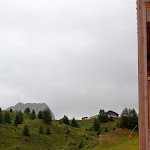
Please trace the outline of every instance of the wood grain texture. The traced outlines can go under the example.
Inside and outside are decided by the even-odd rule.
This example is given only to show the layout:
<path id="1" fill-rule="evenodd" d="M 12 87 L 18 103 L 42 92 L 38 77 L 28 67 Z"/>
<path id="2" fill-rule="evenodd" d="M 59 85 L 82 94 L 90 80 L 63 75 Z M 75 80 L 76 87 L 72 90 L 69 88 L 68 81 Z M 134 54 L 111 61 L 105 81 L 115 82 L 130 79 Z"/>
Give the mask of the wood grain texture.
<path id="1" fill-rule="evenodd" d="M 150 130 L 150 80 L 148 80 L 148 127 Z M 150 137 L 149 136 L 149 138 L 150 138 Z"/>
<path id="2" fill-rule="evenodd" d="M 147 32 L 146 27 L 147 29 L 146 20 L 146 0 L 138 0 L 137 3 L 137 7 L 138 31 L 138 81 L 139 89 L 138 87 L 139 93 L 139 145 L 140 143 L 139 148 L 141 150 L 150 150 L 149 148 L 148 123 L 148 89 L 147 70 Z"/>

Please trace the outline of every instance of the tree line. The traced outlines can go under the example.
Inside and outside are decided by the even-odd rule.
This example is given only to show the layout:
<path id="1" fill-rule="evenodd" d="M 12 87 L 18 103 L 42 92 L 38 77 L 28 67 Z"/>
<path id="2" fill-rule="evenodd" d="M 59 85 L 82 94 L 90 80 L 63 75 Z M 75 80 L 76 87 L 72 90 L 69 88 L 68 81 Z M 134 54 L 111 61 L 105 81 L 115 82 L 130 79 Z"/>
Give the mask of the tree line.
<path id="1" fill-rule="evenodd" d="M 129 109 L 125 108 L 122 112 L 120 117 L 120 121 L 118 122 L 117 123 L 117 127 L 124 128 L 132 129 L 137 125 L 138 127 L 138 116 L 135 110 L 134 109 L 130 109 L 129 107 Z M 96 133 L 99 134 L 100 134 L 101 130 L 100 132 L 100 123 L 104 123 L 109 121 L 112 122 L 114 121 L 114 119 L 111 115 L 109 118 L 107 114 L 103 109 L 99 111 L 99 113 L 98 118 L 94 119 L 93 126 L 93 130 L 98 132 Z M 106 126 L 105 131 L 106 132 L 108 132 L 108 128 Z M 115 131 L 115 128 L 114 129 Z"/>
<path id="2" fill-rule="evenodd" d="M 14 111 L 10 108 L 10 110 L 8 111 L 3 111 L 3 113 L 1 107 L 0 109 L 0 124 L 5 123 L 10 124 L 14 124 L 15 126 L 19 126 L 18 125 L 23 123 L 24 118 L 24 114 L 20 111 L 19 112 L 15 112 L 14 122 L 12 119 L 12 114 L 10 114 Z M 25 114 L 30 116 L 30 119 L 33 120 L 37 118 L 40 119 L 42 119 L 45 124 L 51 124 L 52 122 L 52 116 L 50 111 L 49 108 L 48 108 L 44 110 L 39 112 L 37 116 L 36 115 L 35 110 L 31 110 L 33 111 L 30 113 L 30 109 L 28 108 L 27 107 L 24 111 Z M 23 133 L 25 135 L 29 135 L 29 128 L 25 123 Z M 42 125 L 39 129 L 39 133 L 43 134 L 44 133 Z M 45 133 L 47 134 L 50 134 L 50 130 L 48 126 Z"/>

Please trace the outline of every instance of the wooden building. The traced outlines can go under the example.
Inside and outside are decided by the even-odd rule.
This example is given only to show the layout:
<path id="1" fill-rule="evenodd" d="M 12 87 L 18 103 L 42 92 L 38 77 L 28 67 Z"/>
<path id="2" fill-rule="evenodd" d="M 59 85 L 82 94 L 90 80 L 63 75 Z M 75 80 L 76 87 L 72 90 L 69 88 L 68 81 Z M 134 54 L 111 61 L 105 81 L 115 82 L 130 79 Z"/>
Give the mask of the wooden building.
<path id="1" fill-rule="evenodd" d="M 137 10 L 138 30 L 138 76 L 139 94 L 139 138 L 140 150 L 150 150 L 150 0 L 137 0 Z"/>
<path id="2" fill-rule="evenodd" d="M 110 117 L 110 116 L 118 118 L 119 116 L 119 114 L 113 111 L 109 110 L 107 113 L 108 117 Z"/>

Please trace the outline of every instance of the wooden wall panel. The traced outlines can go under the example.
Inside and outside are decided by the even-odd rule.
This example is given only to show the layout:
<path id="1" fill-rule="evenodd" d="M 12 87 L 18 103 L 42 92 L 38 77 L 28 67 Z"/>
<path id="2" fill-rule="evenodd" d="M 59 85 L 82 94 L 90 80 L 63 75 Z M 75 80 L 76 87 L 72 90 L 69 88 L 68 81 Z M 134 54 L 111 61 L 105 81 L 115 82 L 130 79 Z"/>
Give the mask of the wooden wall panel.
<path id="1" fill-rule="evenodd" d="M 147 34 L 146 27 L 147 29 L 146 20 L 146 0 L 138 0 L 137 3 L 137 12 L 138 18 L 137 16 L 138 22 L 138 76 L 139 94 L 139 145 L 140 150 L 150 150 L 149 148 L 148 125 L 148 90 L 147 71 Z"/>
<path id="2" fill-rule="evenodd" d="M 150 131 L 150 76 L 148 79 L 148 127 Z M 149 136 L 149 138 L 150 138 L 150 137 Z"/>

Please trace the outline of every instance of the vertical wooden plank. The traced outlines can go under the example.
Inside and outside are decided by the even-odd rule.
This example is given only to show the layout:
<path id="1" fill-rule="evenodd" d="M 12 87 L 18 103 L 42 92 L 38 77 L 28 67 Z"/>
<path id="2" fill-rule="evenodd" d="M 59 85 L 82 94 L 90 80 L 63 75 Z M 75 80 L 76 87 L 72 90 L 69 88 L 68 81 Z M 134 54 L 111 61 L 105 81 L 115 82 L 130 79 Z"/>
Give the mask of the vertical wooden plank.
<path id="1" fill-rule="evenodd" d="M 137 12 L 138 18 L 137 16 L 138 22 L 138 76 L 139 94 L 139 145 L 140 150 L 149 150 L 148 129 L 148 97 L 147 72 L 147 41 L 146 22 L 146 0 L 138 0 L 137 3 Z"/>
<path id="2" fill-rule="evenodd" d="M 150 130 L 150 77 L 148 80 L 148 127 Z M 150 137 L 149 138 L 150 140 Z"/>

